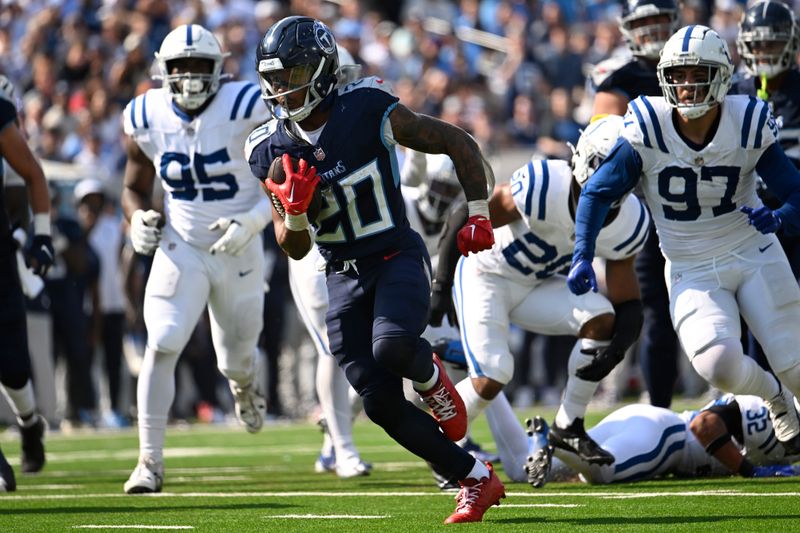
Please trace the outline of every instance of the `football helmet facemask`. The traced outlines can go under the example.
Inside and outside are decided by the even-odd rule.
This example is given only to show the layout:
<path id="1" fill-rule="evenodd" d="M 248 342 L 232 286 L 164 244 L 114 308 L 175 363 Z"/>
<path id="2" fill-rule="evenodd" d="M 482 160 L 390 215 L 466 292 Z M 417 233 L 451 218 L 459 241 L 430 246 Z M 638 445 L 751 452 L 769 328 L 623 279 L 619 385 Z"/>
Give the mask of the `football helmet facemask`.
<path id="1" fill-rule="evenodd" d="M 652 60 L 656 60 L 667 39 L 678 29 L 678 9 L 675 0 L 629 0 L 623 4 L 623 14 L 619 21 L 620 30 L 634 56 L 641 56 Z M 663 20 L 642 23 L 643 18 L 658 17 Z"/>
<path id="2" fill-rule="evenodd" d="M 677 31 L 665 44 L 657 69 L 658 80 L 666 101 L 687 119 L 695 119 L 704 115 L 712 108 L 722 102 L 730 87 L 733 67 L 727 45 L 714 30 L 702 25 L 690 25 Z M 707 73 L 696 80 L 688 79 L 684 67 L 699 67 L 707 69 Z M 680 99 L 678 95 L 679 90 L 687 90 L 694 95 L 690 101 Z"/>
<path id="3" fill-rule="evenodd" d="M 174 102 L 185 110 L 193 110 L 202 106 L 218 91 L 221 79 L 225 77 L 221 73 L 224 59 L 229 54 L 223 54 L 220 44 L 212 33 L 200 25 L 191 24 L 178 26 L 167 35 L 155 55 L 160 73 L 153 78 L 159 79 L 166 84 Z M 197 69 L 196 63 L 189 66 L 181 65 L 185 60 L 208 60 L 208 69 Z M 179 72 L 172 72 L 177 67 Z"/>
<path id="4" fill-rule="evenodd" d="M 737 47 L 747 72 L 754 76 L 765 76 L 770 79 L 794 65 L 800 42 L 800 36 L 795 18 L 791 9 L 783 3 L 768 0 L 756 3 L 745 12 L 739 26 L 739 34 L 737 40 Z"/>
<path id="5" fill-rule="evenodd" d="M 256 65 L 261 87 L 262 97 L 276 118 L 292 120 L 298 122 L 304 120 L 311 112 L 332 90 L 336 84 L 339 65 L 336 42 L 330 29 L 323 23 L 310 17 L 298 16 L 290 16 L 279 21 L 269 28 L 257 47 L 256 56 Z M 287 96 L 304 90 L 306 91 L 303 104 L 293 109 L 289 109 Z"/>

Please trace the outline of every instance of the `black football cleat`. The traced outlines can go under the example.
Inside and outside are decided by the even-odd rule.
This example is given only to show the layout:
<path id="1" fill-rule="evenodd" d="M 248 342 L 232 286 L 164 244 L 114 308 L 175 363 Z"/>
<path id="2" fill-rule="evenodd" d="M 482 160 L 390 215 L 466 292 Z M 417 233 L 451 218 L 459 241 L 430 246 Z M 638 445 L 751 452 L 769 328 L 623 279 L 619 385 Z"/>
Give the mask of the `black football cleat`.
<path id="1" fill-rule="evenodd" d="M 0 492 L 11 492 L 16 490 L 16 485 L 15 476 L 12 468 L 6 459 L 1 450 L 0 451 Z"/>
<path id="2" fill-rule="evenodd" d="M 584 461 L 591 464 L 602 465 L 608 465 L 614 463 L 615 459 L 613 455 L 608 452 L 598 445 L 585 431 L 583 418 L 577 418 L 566 428 L 560 428 L 554 423 L 550 429 L 548 439 L 551 446 L 558 448 L 578 456 Z"/>
<path id="3" fill-rule="evenodd" d="M 41 471 L 45 463 L 45 453 L 43 440 L 46 429 L 46 421 L 41 414 L 34 415 L 36 420 L 33 424 L 27 427 L 20 426 L 21 442 L 21 471 L 24 473 L 35 473 Z"/>

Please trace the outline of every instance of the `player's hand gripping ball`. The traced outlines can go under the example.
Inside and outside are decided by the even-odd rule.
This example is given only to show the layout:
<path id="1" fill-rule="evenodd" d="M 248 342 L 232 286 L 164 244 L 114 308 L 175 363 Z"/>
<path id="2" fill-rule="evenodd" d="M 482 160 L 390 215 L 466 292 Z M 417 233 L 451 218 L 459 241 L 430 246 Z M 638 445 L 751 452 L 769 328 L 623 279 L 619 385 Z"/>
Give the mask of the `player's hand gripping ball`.
<path id="1" fill-rule="evenodd" d="M 267 179 L 263 184 L 264 189 L 269 195 L 273 204 L 280 215 L 285 218 L 286 210 L 298 210 L 295 214 L 303 212 L 303 204 L 310 194 L 310 199 L 305 209 L 309 222 L 315 222 L 322 207 L 322 196 L 321 189 L 318 185 L 319 179 L 316 174 L 314 167 L 308 167 L 304 161 L 292 157 L 286 153 L 281 157 L 277 157 L 272 161 L 267 174 Z M 295 184 L 294 188 L 278 187 L 286 182 L 287 174 L 291 174 L 291 181 Z"/>

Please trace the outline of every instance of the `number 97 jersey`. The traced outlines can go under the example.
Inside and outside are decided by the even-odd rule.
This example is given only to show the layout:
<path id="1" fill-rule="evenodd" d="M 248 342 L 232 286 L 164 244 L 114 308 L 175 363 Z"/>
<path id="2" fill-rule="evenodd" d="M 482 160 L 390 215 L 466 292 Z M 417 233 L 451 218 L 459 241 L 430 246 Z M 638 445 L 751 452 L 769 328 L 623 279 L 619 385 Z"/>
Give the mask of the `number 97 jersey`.
<path id="1" fill-rule="evenodd" d="M 197 116 L 189 116 L 173 105 L 171 97 L 166 88 L 151 89 L 133 99 L 123 111 L 124 132 L 131 137 L 154 164 L 156 175 L 160 177 L 165 193 L 165 210 L 168 223 L 184 241 L 207 250 L 220 236 L 220 231 L 211 232 L 207 228 L 219 218 L 248 211 L 259 201 L 263 193 L 258 183 L 252 179 L 243 151 L 247 136 L 254 127 L 269 118 L 269 113 L 261 100 L 259 86 L 248 82 L 230 82 L 222 84 L 214 97 Z"/>
<path id="2" fill-rule="evenodd" d="M 727 96 L 721 105 L 719 121 L 711 141 L 701 147 L 678 134 L 672 119 L 673 110 L 663 97 L 639 97 L 629 104 L 622 135 L 640 156 L 642 162 L 643 190 L 657 228 L 663 253 L 670 261 L 695 261 L 718 256 L 757 234 L 739 210 L 742 206 L 758 207 L 762 205 L 756 194 L 756 165 L 764 151 L 775 142 L 777 134 L 775 122 L 766 103 L 754 97 L 742 96 Z"/>

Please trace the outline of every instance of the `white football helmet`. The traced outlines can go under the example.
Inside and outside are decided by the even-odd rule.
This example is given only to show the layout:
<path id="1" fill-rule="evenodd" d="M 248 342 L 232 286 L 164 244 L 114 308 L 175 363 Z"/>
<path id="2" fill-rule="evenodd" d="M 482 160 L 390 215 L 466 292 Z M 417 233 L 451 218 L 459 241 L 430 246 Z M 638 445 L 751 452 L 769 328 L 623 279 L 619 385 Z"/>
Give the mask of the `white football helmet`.
<path id="1" fill-rule="evenodd" d="M 184 109 L 191 110 L 199 108 L 213 95 L 219 90 L 220 80 L 225 77 L 221 74 L 224 58 L 229 54 L 223 54 L 221 47 L 215 36 L 208 29 L 196 24 L 178 26 L 167 35 L 155 55 L 160 73 L 155 79 L 160 79 L 166 84 L 174 102 Z M 173 62 L 191 58 L 209 59 L 212 63 L 211 72 L 193 72 L 171 73 Z"/>
<path id="2" fill-rule="evenodd" d="M 607 156 L 616 143 L 624 127 L 624 120 L 622 116 L 616 115 L 606 115 L 592 121 L 582 133 L 576 147 L 570 146 L 573 152 L 571 163 L 574 177 L 578 184 L 583 188 L 600 164 Z"/>
<path id="3" fill-rule="evenodd" d="M 362 66 L 355 62 L 354 58 L 347 49 L 342 46 L 337 46 L 337 50 L 339 66 L 336 74 L 337 82 L 337 86 L 344 86 L 360 78 L 362 70 Z"/>
<path id="4" fill-rule="evenodd" d="M 428 222 L 443 222 L 453 202 L 462 192 L 453 163 L 449 156 L 445 154 L 425 154 L 427 179 L 423 179 L 419 186 L 420 191 L 418 205 L 420 212 Z"/>
<path id="5" fill-rule="evenodd" d="M 657 70 L 659 84 L 668 103 L 687 119 L 693 119 L 701 117 L 713 107 L 722 102 L 730 87 L 733 66 L 726 42 L 713 29 L 700 25 L 690 25 L 679 30 L 668 40 L 662 51 Z M 673 80 L 673 69 L 686 66 L 690 67 L 699 66 L 708 68 L 706 82 L 687 83 Z M 677 95 L 679 87 L 695 89 L 695 96 L 692 102 L 681 102 Z"/>

